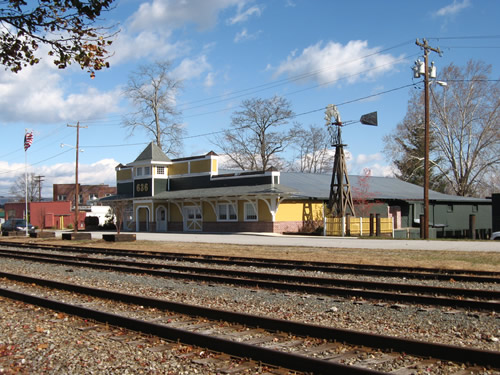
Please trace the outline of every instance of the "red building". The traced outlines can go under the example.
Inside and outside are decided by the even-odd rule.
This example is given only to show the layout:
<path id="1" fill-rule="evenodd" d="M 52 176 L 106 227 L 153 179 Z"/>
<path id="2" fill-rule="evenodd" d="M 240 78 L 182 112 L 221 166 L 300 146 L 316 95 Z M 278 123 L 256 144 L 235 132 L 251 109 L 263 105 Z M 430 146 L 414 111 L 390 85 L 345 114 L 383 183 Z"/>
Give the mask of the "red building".
<path id="1" fill-rule="evenodd" d="M 74 208 L 75 184 L 53 184 L 53 202 L 32 202 L 28 204 L 29 222 L 37 228 L 46 229 L 62 229 L 74 226 L 75 216 Z M 116 187 L 111 187 L 107 185 L 83 185 L 79 184 L 79 212 L 78 229 L 81 230 L 85 229 L 85 223 L 86 212 L 91 211 L 91 205 L 96 203 L 97 199 L 116 194 Z M 26 207 L 24 202 L 18 203 L 5 203 L 5 219 L 18 219 L 25 218 L 25 211 Z"/>
<path id="2" fill-rule="evenodd" d="M 42 229 L 61 229 L 68 228 L 69 225 L 73 226 L 75 217 L 71 205 L 71 201 L 62 201 L 60 202 L 30 202 L 28 205 L 28 210 L 30 214 L 29 221 L 33 226 Z M 25 214 L 25 202 L 19 203 L 6 203 L 5 206 L 6 220 L 10 218 L 24 218 Z M 85 225 L 84 225 L 86 214 L 85 212 L 79 212 L 79 218 L 78 229 L 85 229 Z"/>

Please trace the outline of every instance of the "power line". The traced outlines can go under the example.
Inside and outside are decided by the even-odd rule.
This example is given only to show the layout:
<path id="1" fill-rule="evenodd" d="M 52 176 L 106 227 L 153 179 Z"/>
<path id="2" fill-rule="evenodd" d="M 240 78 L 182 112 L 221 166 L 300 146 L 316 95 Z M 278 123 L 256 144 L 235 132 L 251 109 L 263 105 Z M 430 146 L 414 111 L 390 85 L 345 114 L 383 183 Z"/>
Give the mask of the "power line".
<path id="1" fill-rule="evenodd" d="M 239 90 L 224 94 L 214 96 L 206 98 L 178 104 L 182 111 L 187 111 L 223 102 L 240 98 L 249 95 L 281 86 L 314 76 L 326 71 L 359 61 L 409 44 L 413 40 L 408 40 L 392 46 L 363 56 L 356 59 L 351 60 L 339 65 L 334 65 L 326 67 L 309 72 L 259 85 Z M 299 92 L 330 84 L 336 81 L 358 75 L 364 74 L 364 72 L 360 72 L 349 76 L 345 76 L 329 82 L 317 85 L 296 92 Z M 188 116 L 183 116 L 183 118 L 189 118 L 203 115 L 216 113 L 224 111 L 228 109 L 221 109 L 200 114 L 196 114 Z M 86 124 L 95 123 L 102 121 L 107 121 L 107 119 L 97 119 L 85 121 Z M 189 107 L 189 105 L 205 102 L 210 101 L 212 102 Z M 372 69 L 377 69 L 382 66 L 377 66 Z M 404 58 L 396 60 L 397 61 L 404 60 Z M 381 65 L 385 66 L 392 63 Z M 187 106 L 187 108 L 182 108 L 183 106 Z M 117 115 L 111 117 L 119 117 Z"/>
<path id="2" fill-rule="evenodd" d="M 354 99 L 337 104 L 337 106 L 341 106 L 365 100 L 382 95 L 396 91 L 406 88 L 414 86 L 421 82 L 417 82 L 390 89 L 373 94 L 365 96 L 360 98 Z M 218 134 L 223 133 L 227 131 L 227 130 L 223 130 L 212 132 L 189 136 L 183 137 L 180 139 L 188 139 L 200 137 L 204 137 Z M 147 143 L 140 143 L 136 144 L 126 144 L 110 145 L 90 146 L 86 145 L 81 147 L 90 148 L 113 147 L 119 147 L 135 145 L 142 145 Z M 290 119 L 309 114 L 325 110 L 325 106 L 320 108 L 311 110 L 304 112 L 288 117 Z"/>
<path id="3" fill-rule="evenodd" d="M 496 49 L 500 48 L 500 46 L 440 46 L 440 48 L 445 49 Z"/>
<path id="4" fill-rule="evenodd" d="M 469 39 L 500 39 L 500 35 L 485 35 L 481 36 L 459 36 L 439 37 L 426 37 L 426 39 L 439 40 L 450 40 Z"/>
<path id="5" fill-rule="evenodd" d="M 224 98 L 221 101 L 225 101 L 235 99 L 247 95 L 252 94 L 272 88 L 278 87 L 289 83 L 298 81 L 315 76 L 321 73 L 332 69 L 351 64 L 356 62 L 388 51 L 408 44 L 412 41 L 408 40 L 395 45 L 360 57 L 338 65 L 333 65 L 315 70 L 311 72 L 304 73 L 294 76 L 259 85 L 245 89 L 209 98 L 183 103 L 179 104 L 182 106 L 193 104 L 219 98 Z M 219 103 L 219 100 L 214 102 L 202 105 L 203 106 Z M 191 110 L 200 107 L 200 106 L 188 108 L 182 110 Z M 250 93 L 247 91 L 253 91 Z"/>
<path id="6" fill-rule="evenodd" d="M 30 164 L 30 166 L 37 165 L 47 161 L 55 158 L 70 151 L 72 151 L 73 150 L 69 149 L 58 154 L 40 161 L 33 163 Z M 5 174 L 7 174 L 18 171 L 24 171 L 24 167 L 21 168 L 12 170 L 4 172 L 0 172 L 0 175 Z"/>

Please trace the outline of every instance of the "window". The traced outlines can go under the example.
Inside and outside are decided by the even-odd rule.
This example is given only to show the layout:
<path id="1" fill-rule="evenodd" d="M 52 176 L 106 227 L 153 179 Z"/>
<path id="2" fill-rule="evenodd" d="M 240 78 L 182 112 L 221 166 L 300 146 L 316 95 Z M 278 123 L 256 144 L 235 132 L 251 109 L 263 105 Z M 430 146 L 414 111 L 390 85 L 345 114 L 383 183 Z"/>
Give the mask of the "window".
<path id="1" fill-rule="evenodd" d="M 148 166 L 149 167 L 144 167 L 144 175 L 150 175 L 150 167 Z"/>
<path id="2" fill-rule="evenodd" d="M 448 213 L 452 213 L 453 211 L 453 205 L 451 204 L 450 203 L 447 207 L 447 211 Z"/>
<path id="3" fill-rule="evenodd" d="M 83 204 L 83 195 L 81 194 L 79 194 L 79 198 L 78 201 L 79 199 L 79 204 Z"/>
<path id="4" fill-rule="evenodd" d="M 256 203 L 253 203 L 247 202 L 244 204 L 245 220 L 246 221 L 256 221 L 258 220 L 257 211 L 256 207 L 257 207 Z"/>
<path id="5" fill-rule="evenodd" d="M 279 176 L 274 176 L 273 179 L 273 184 L 279 184 Z"/>
<path id="6" fill-rule="evenodd" d="M 472 212 L 478 212 L 478 206 L 479 205 L 476 204 L 472 205 Z"/>
<path id="7" fill-rule="evenodd" d="M 141 176 L 142 174 L 142 167 L 138 167 L 136 170 L 136 176 Z"/>
<path id="8" fill-rule="evenodd" d="M 57 198 L 58 201 L 65 201 L 67 200 L 67 196 L 65 195 L 58 195 Z"/>
<path id="9" fill-rule="evenodd" d="M 165 167 L 163 166 L 159 166 L 155 167 L 157 168 L 157 174 L 161 174 L 161 175 L 165 174 Z"/>
<path id="10" fill-rule="evenodd" d="M 231 204 L 217 204 L 218 221 L 236 221 L 237 219 L 237 214 L 233 205 Z"/>
<path id="11" fill-rule="evenodd" d="M 98 195 L 94 193 L 90 193 L 89 196 L 89 200 L 94 200 L 98 199 Z"/>

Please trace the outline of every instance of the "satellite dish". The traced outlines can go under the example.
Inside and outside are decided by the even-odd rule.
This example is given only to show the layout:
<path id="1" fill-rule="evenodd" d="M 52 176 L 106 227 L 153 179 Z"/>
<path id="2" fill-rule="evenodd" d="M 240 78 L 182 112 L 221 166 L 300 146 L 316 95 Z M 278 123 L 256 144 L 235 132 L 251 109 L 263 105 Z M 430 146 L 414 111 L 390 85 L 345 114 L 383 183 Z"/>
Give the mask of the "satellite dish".
<path id="1" fill-rule="evenodd" d="M 372 113 L 365 114 L 361 116 L 360 120 L 361 124 L 367 125 L 376 126 L 378 125 L 377 116 L 377 112 L 370 112 Z"/>

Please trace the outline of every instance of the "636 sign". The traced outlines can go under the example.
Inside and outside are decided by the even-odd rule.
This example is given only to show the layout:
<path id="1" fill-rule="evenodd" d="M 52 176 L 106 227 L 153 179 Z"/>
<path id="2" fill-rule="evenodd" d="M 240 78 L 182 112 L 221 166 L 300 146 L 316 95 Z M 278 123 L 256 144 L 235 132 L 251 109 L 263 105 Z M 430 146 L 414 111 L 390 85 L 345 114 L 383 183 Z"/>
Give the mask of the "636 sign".
<path id="1" fill-rule="evenodd" d="M 150 196 L 152 195 L 151 186 L 151 180 L 136 180 L 135 183 L 135 194 L 133 194 L 137 197 L 142 196 Z"/>

